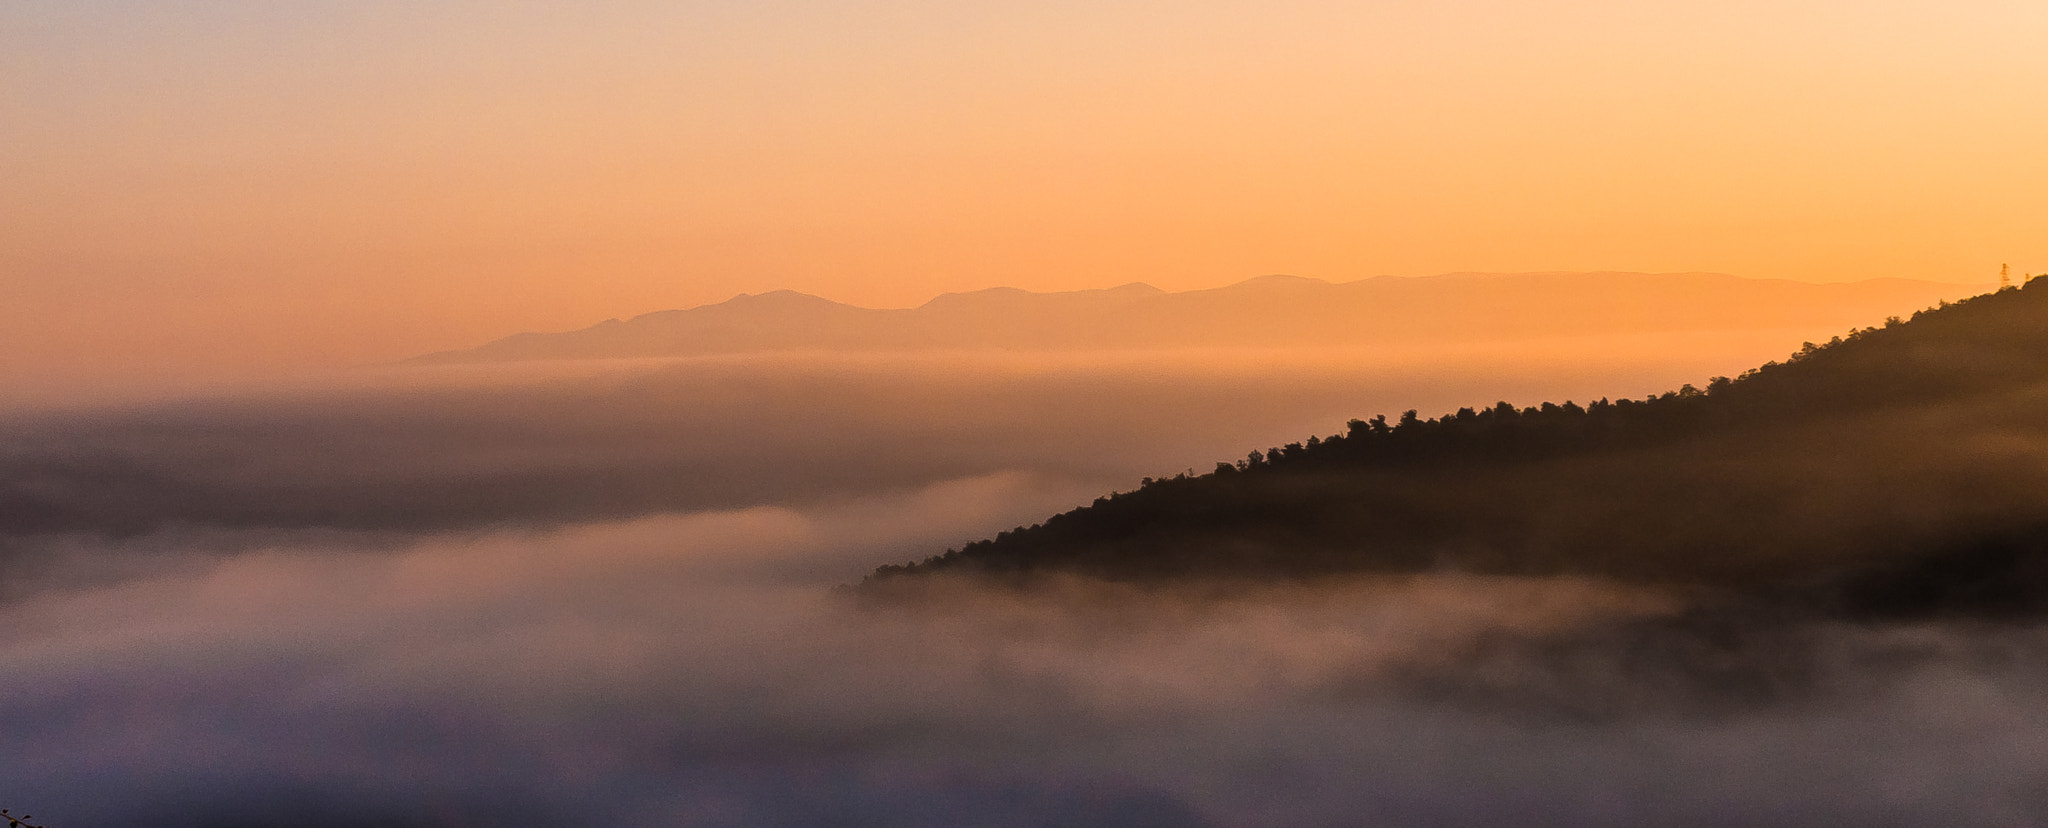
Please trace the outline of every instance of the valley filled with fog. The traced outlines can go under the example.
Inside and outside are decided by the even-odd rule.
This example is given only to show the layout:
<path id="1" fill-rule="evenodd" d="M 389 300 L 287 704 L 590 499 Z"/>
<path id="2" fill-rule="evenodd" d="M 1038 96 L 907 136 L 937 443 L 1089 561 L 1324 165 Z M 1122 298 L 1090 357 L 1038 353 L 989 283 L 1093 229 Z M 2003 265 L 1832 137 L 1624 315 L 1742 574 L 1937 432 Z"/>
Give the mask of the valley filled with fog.
<path id="1" fill-rule="evenodd" d="M 1517 577 L 1428 572 L 1289 583 L 1148 586 L 1067 579 L 1017 591 L 943 579 L 888 601 L 840 590 L 879 564 L 914 560 L 1136 486 L 1384 413 L 1647 395 L 1784 356 L 1799 341 L 1756 331 L 1365 352 L 769 355 L 539 365 L 384 369 L 341 382 L 112 406 L 12 411 L 0 425 L 0 793 L 62 827 L 89 826 L 636 824 L 737 825 L 2028 824 L 2048 811 L 2035 771 L 2048 752 L 2048 632 L 2029 625 L 1934 620 L 1880 624 L 1698 612 L 1686 590 L 1581 577 Z"/>
<path id="2" fill-rule="evenodd" d="M 0 3 L 0 817 L 6 828 L 228 828 L 1654 826 L 2039 826 L 2048 824 L 2048 157 L 2047 2 L 1949 0 L 1888 3 L 1059 3 L 23 1 Z"/>

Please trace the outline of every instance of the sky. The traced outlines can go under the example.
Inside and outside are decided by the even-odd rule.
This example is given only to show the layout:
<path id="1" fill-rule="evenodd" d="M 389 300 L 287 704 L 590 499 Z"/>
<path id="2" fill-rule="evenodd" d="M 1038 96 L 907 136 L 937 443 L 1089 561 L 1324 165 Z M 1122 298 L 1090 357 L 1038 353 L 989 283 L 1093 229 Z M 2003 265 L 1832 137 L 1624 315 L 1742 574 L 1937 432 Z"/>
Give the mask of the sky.
<path id="1" fill-rule="evenodd" d="M 2032 0 L 1355 2 L 744 2 L 334 2 L 15 0 L 0 11 L 0 383 L 125 381 L 354 365 L 786 287 L 873 308 L 913 306 L 940 292 L 999 286 L 1061 291 L 1144 281 L 1172 291 L 1216 286 L 1275 272 L 1342 281 L 1382 274 L 1555 270 L 1707 271 L 1820 281 L 1897 277 L 1985 283 L 2008 261 L 2016 273 L 2048 271 L 2038 229 L 2048 223 L 2046 109 L 2048 7 Z"/>

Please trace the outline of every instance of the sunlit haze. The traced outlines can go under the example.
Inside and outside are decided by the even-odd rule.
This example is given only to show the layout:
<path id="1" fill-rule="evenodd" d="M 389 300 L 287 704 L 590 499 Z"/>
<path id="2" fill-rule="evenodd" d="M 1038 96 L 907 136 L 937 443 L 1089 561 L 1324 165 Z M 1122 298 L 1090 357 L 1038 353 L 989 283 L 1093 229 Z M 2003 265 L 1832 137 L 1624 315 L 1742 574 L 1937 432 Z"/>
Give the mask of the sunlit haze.
<path id="1" fill-rule="evenodd" d="M 360 828 L 889 825 L 910 828 L 1263 828 L 1439 825 L 2048 826 L 2048 278 L 2048 2 L 2033 0 L 1354 0 L 1043 2 L 750 0 L 8 0 L 0 3 L 0 820 L 13 828 Z"/>
<path id="2" fill-rule="evenodd" d="M 1984 284 L 2008 261 L 2016 274 L 2048 270 L 2046 110 L 2048 6 L 2031 0 L 1878 0 L 1874 2 L 1659 2 L 1091 3 L 789 2 L 52 2 L 25 0 L 0 7 L 0 383 L 120 382 L 288 371 L 368 363 L 781 288 L 869 307 L 909 307 L 944 292 L 1004 285 L 1051 292 L 1143 281 L 1170 291 L 1215 287 L 1274 272 L 1344 282 L 1381 274 L 1555 270 L 1708 271 L 1824 282 L 1890 277 Z"/>

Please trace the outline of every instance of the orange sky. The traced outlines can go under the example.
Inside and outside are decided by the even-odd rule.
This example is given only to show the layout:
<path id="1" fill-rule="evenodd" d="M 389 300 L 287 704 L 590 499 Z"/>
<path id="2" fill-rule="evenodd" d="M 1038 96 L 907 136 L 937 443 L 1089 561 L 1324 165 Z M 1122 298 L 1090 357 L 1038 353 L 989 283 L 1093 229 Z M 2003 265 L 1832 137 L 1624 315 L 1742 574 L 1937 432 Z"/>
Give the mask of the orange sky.
<path id="1" fill-rule="evenodd" d="M 0 10 L 0 382 L 261 371 L 373 361 L 784 287 L 874 307 L 912 305 L 938 292 L 1001 285 L 1053 291 L 1143 280 L 1168 289 L 1204 288 L 1278 271 L 1328 279 L 1470 270 L 1701 270 L 1830 281 L 1885 275 L 1982 283 L 2006 260 L 2019 272 L 2048 270 L 2047 5 L 2037 0 L 1558 2 L 1037 2 L 502 2 L 17 0 Z"/>

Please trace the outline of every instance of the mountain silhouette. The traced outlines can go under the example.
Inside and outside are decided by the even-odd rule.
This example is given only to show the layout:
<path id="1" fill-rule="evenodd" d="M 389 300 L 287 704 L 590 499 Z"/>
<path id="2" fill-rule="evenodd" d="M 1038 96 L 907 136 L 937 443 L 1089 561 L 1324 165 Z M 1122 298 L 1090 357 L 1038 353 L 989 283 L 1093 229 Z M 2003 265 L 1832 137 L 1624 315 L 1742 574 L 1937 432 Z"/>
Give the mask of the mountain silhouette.
<path id="1" fill-rule="evenodd" d="M 914 309 L 867 309 L 789 291 L 739 296 L 721 304 L 652 313 L 562 333 L 521 333 L 471 349 L 414 357 L 414 364 L 713 355 L 809 350 L 842 352 L 983 349 L 1045 350 L 1359 346 L 1393 343 L 1472 342 L 1606 334 L 1794 328 L 1833 330 L 1978 292 L 1980 287 L 1888 278 L 1836 284 L 1747 279 L 1718 274 L 1566 273 L 1488 274 L 1462 273 L 1419 278 L 1379 277 L 1339 284 L 1293 276 L 1265 276 L 1221 288 L 1170 293 L 1138 282 L 1110 289 L 1043 293 L 1004 288 L 941 295 Z"/>
<path id="2" fill-rule="evenodd" d="M 1710 588 L 1822 594 L 1839 609 L 1876 612 L 2033 611 L 2048 608 L 2048 280 L 2039 280 L 1807 345 L 1787 360 L 1643 399 L 1476 406 L 1425 420 L 1416 412 L 1351 421 L 1342 433 L 1259 451 L 1203 474 L 1181 473 L 1098 499 L 1093 504 L 914 563 L 880 567 L 868 584 L 944 571 L 1006 578 L 1058 572 L 1137 581 L 1208 577 L 1264 579 L 1449 570 L 1517 575 L 1581 575 Z"/>

